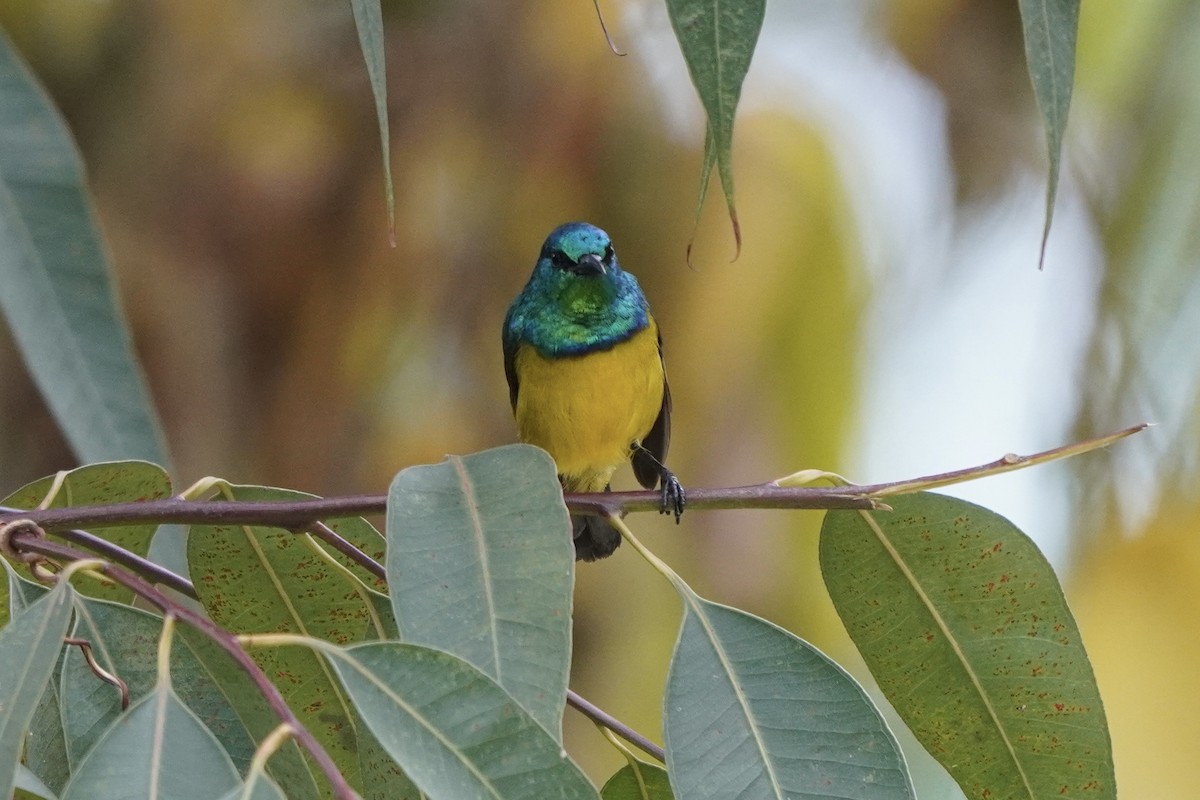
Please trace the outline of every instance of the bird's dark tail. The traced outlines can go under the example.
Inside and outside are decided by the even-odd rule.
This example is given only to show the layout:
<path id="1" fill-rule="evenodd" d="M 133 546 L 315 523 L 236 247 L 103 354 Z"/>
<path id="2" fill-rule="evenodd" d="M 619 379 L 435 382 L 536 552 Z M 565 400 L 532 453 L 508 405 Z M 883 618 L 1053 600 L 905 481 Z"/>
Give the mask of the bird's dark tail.
<path id="1" fill-rule="evenodd" d="M 573 519 L 574 542 L 577 560 L 592 561 L 610 556 L 621 543 L 621 534 L 606 518 L 598 516 L 582 516 Z"/>

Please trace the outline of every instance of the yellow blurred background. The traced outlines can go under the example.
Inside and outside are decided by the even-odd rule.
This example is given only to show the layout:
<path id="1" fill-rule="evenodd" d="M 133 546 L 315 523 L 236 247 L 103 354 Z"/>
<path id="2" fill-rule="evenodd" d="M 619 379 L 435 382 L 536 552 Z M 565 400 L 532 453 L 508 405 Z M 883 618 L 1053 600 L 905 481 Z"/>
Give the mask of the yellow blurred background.
<path id="1" fill-rule="evenodd" d="M 670 463 L 687 486 L 747 485 L 815 466 L 871 483 L 955 468 L 1149 420 L 1161 425 L 1081 464 L 993 482 L 980 499 L 1033 534 L 1059 568 L 1097 670 L 1116 749 L 1118 784 L 1125 798 L 1186 796 L 1200 739 L 1200 696 L 1191 685 L 1200 639 L 1200 564 L 1196 487 L 1200 316 L 1200 82 L 1200 12 L 1185 0 L 1083 5 L 1075 96 L 1056 221 L 1043 273 L 1036 270 L 1044 190 L 1045 143 L 1025 70 L 1017 3 L 994 0 L 772 1 L 742 103 L 733 156 L 744 245 L 737 261 L 718 186 L 705 206 L 688 268 L 704 122 L 659 0 L 601 2 L 623 58 L 610 53 L 588 1 L 399 0 L 384 3 L 397 247 L 389 247 L 375 114 L 348 3 L 213 0 L 203 3 L 5 0 L 0 22 L 60 105 L 82 149 L 136 341 L 167 431 L 180 487 L 206 474 L 330 495 L 382 491 L 399 468 L 513 441 L 498 335 L 507 304 L 524 283 L 546 232 L 566 219 L 592 220 L 612 234 L 622 264 L 640 278 L 663 329 L 676 412 Z M 705 596 L 772 618 L 863 674 L 825 595 L 815 561 L 819 514 L 725 512 L 633 520 L 637 532 Z M 657 739 L 662 686 L 679 615 L 674 593 L 625 548 L 614 559 L 579 568 L 574 689 Z M 0 333 L 0 492 L 73 463 L 4 332 Z M 622 763 L 587 722 L 568 712 L 569 747 L 598 782 Z M 957 796 L 934 769 L 920 768 L 922 798 Z"/>

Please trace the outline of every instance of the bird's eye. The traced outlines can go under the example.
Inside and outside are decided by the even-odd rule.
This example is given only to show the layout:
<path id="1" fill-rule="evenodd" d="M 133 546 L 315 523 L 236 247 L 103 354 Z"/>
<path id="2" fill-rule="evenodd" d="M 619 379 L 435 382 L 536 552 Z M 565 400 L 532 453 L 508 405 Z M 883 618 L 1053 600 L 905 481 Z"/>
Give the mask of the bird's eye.
<path id="1" fill-rule="evenodd" d="M 604 252 L 603 257 L 603 262 L 606 264 L 610 264 L 614 257 L 614 251 L 611 245 L 607 245 Z"/>
<path id="2" fill-rule="evenodd" d="M 560 269 L 566 269 L 570 267 L 572 262 L 564 252 L 560 250 L 556 250 L 551 255 L 551 261 L 554 266 Z"/>

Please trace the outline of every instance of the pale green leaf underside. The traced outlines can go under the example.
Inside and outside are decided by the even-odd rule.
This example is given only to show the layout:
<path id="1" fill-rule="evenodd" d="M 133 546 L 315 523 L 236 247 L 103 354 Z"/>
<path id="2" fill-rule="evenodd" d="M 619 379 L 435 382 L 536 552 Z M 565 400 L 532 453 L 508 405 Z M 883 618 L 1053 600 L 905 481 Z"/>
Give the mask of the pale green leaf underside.
<path id="1" fill-rule="evenodd" d="M 195 649 L 196 635 L 182 629 L 171 649 L 172 686 L 182 701 L 207 724 L 240 773 L 248 768 L 256 746 L 251 727 L 260 738 L 279 722 L 273 715 L 263 720 L 257 703 L 241 702 L 238 692 L 249 679 L 238 667 L 208 660 L 211 648 Z M 77 621 L 73 634 L 90 642 L 96 660 L 111 673 L 121 676 L 128 686 L 131 699 L 136 700 L 154 690 L 157 679 L 155 660 L 162 624 L 160 617 L 122 604 L 89 599 L 77 603 Z M 77 763 L 121 712 L 119 694 L 115 688 L 97 680 L 78 648 L 71 648 L 65 660 L 61 682 L 63 697 L 62 719 L 73 762 Z M 267 769 L 288 785 L 295 800 L 316 797 L 316 788 L 296 744 L 289 742 L 271 757 Z"/>
<path id="2" fill-rule="evenodd" d="M 396 623 L 403 641 L 440 648 L 468 661 L 499 683 L 558 740 L 569 672 L 574 555 L 568 517 L 552 459 L 544 452 L 528 445 L 511 445 L 431 465 L 406 469 L 397 475 L 389 491 L 387 571 Z"/>
<path id="3" fill-rule="evenodd" d="M 212 734 L 172 691 L 170 685 L 161 685 L 135 703 L 106 731 L 76 770 L 63 795 L 63 800 L 124 800 L 154 797 L 175 800 L 211 800 L 236 788 L 240 781 L 231 761 Z"/>
<path id="4" fill-rule="evenodd" d="M 73 591 L 68 583 L 64 582 L 14 616 L 7 626 L 0 630 L 0 796 L 8 797 L 15 783 L 16 771 L 31 720 L 54 669 L 70 619 Z"/>
<path id="5" fill-rule="evenodd" d="M 568 800 L 597 798 L 598 794 L 555 739 L 487 675 L 449 654 L 421 646 L 387 642 L 360 644 L 329 659 L 359 711 L 381 745 L 428 797 L 462 800 Z"/>
<path id="6" fill-rule="evenodd" d="M 27 795 L 49 800 L 57 800 L 57 795 L 42 782 L 35 773 L 23 764 L 18 764 L 16 773 L 15 788 L 20 791 L 14 795 L 17 799 L 23 797 L 19 792 L 23 792 Z"/>
<path id="7" fill-rule="evenodd" d="M 670 783 L 679 800 L 707 798 L 779 798 L 821 796 L 883 800 L 912 797 L 911 785 L 894 738 L 861 687 L 843 670 L 810 645 L 777 626 L 739 610 L 705 601 L 681 586 L 686 611 L 670 669 L 665 700 L 664 729 Z"/>

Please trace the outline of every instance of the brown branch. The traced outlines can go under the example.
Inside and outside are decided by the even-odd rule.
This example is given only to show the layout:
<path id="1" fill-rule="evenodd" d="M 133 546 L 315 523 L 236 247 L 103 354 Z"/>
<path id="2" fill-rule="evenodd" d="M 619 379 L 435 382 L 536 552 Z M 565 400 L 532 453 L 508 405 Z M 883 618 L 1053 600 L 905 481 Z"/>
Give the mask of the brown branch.
<path id="1" fill-rule="evenodd" d="M 706 510 L 752 508 L 759 509 L 823 510 L 842 509 L 874 509 L 880 506 L 858 487 L 781 487 L 771 482 L 757 485 L 725 488 L 687 488 L 686 493 L 686 506 L 688 510 Z M 660 510 L 662 497 L 659 491 L 633 491 L 598 493 L 563 493 L 568 509 L 575 513 L 600 516 L 619 515 L 626 513 Z"/>
<path id="2" fill-rule="evenodd" d="M 4 508 L 0 513 L 0 524 L 19 518 L 28 518 L 49 533 L 81 527 L 100 528 L 138 523 L 224 525 L 263 525 L 294 530 L 312 530 L 313 524 L 323 520 L 385 513 L 386 495 L 360 495 L 342 497 L 281 501 L 182 500 L 173 498 L 135 502 L 24 510 Z M 879 506 L 858 487 L 782 487 L 769 483 L 752 486 L 687 490 L 687 503 L 690 510 L 749 508 L 805 509 L 869 509 Z M 657 490 L 592 494 L 566 493 L 564 498 L 570 510 L 577 513 L 597 515 L 658 510 L 662 495 Z"/>
<path id="3" fill-rule="evenodd" d="M 47 532 L 79 527 L 110 527 L 138 523 L 163 523 L 217 525 L 264 525 L 289 529 L 304 529 L 316 521 L 337 518 L 382 514 L 386 509 L 386 495 L 359 495 L 329 498 L 318 498 L 295 501 L 241 501 L 211 500 L 195 501 L 172 498 L 135 502 L 29 510 L 4 509 L 0 516 L 0 524 L 19 517 L 30 518 Z"/>
<path id="4" fill-rule="evenodd" d="M 167 499 L 99 505 L 24 510 L 0 508 L 0 525 L 25 517 L 50 533 L 80 527 L 106 527 L 137 523 L 166 523 L 220 525 L 250 524 L 311 531 L 325 539 L 325 534 L 313 526 L 323 520 L 385 513 L 387 495 L 360 495 L 290 501 L 248 501 Z M 907 480 L 857 486 L 814 487 L 804 486 L 782 486 L 775 482 L 728 488 L 692 488 L 687 490 L 688 510 L 756 508 L 763 509 L 876 509 L 886 507 L 878 497 L 939 486 L 1075 455 L 1104 446 L 1145 429 L 1147 424 L 1138 424 L 1109 435 L 1024 456 L 1009 455 L 983 465 Z M 656 491 L 563 494 L 569 510 L 578 514 L 607 515 L 659 510 L 662 496 Z"/>

